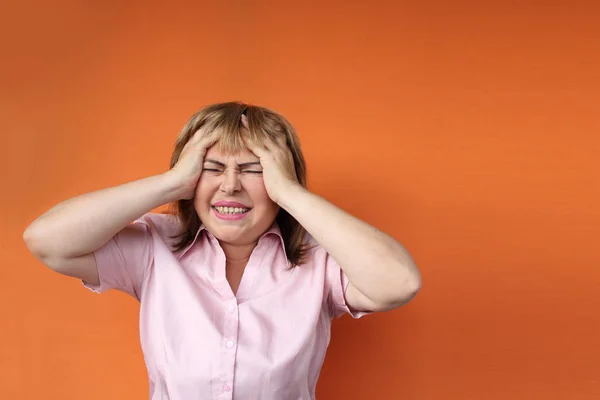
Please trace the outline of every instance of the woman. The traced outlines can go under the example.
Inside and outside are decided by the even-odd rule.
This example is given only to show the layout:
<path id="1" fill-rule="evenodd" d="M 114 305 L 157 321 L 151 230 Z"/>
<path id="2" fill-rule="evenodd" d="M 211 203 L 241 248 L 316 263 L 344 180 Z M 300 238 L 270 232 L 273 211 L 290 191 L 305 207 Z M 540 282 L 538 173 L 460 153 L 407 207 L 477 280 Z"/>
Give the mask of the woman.
<path id="1" fill-rule="evenodd" d="M 268 109 L 235 102 L 209 106 L 194 115 L 182 130 L 175 146 L 170 169 L 162 174 L 79 196 L 57 205 L 29 225 L 23 236 L 30 251 L 47 266 L 60 273 L 81 279 L 86 286 L 97 293 L 114 288 L 128 293 L 140 301 L 140 336 L 150 381 L 150 399 L 314 399 L 317 380 L 329 341 L 331 320 L 347 312 L 356 319 L 371 312 L 390 310 L 409 302 L 421 287 L 421 276 L 408 252 L 396 240 L 345 212 L 306 189 L 305 162 L 294 129 L 282 116 Z M 157 214 L 150 211 L 169 202 L 174 206 L 170 213 Z"/>

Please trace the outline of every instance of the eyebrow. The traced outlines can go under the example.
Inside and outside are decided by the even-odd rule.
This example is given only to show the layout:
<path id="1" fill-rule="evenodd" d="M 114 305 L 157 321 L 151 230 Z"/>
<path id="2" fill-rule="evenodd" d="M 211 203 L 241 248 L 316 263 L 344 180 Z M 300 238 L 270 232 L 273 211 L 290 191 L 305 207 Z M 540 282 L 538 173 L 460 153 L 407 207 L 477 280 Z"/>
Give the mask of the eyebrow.
<path id="1" fill-rule="evenodd" d="M 239 168 L 242 168 L 255 165 L 261 165 L 259 161 L 257 161 L 253 162 L 239 163 L 237 164 Z M 205 159 L 204 162 L 208 162 L 213 163 L 222 167 L 226 167 L 227 166 L 223 163 L 219 161 L 211 159 Z"/>

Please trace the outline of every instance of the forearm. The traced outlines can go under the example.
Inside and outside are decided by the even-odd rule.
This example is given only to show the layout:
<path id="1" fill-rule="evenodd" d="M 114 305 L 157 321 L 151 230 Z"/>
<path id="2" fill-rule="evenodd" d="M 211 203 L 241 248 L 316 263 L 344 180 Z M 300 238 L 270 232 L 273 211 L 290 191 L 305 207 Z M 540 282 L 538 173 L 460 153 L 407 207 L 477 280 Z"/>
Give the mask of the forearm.
<path id="1" fill-rule="evenodd" d="M 178 199 L 177 182 L 169 173 L 149 177 L 112 187 L 80 195 L 60 203 L 39 217 L 28 226 L 23 235 L 25 241 L 31 252 L 40 257 L 70 258 L 90 253 L 101 247 L 113 236 L 133 221 L 148 212 L 162 205 Z"/>
<path id="2" fill-rule="evenodd" d="M 421 283 L 421 276 L 412 258 L 406 249 L 396 240 L 363 221 L 353 216 L 320 197 L 299 186 L 293 185 L 280 202 L 282 207 L 291 214 L 336 261 L 347 275 L 350 281 L 359 291 L 372 300 L 383 304 L 394 301 L 419 288 Z"/>

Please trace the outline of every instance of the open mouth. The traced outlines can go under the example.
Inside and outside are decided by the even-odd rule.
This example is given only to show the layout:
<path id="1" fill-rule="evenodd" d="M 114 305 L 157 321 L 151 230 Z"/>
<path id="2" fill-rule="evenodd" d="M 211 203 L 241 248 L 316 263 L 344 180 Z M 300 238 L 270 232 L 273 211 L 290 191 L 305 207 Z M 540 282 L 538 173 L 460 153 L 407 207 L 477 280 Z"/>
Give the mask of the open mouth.
<path id="1" fill-rule="evenodd" d="M 245 219 L 251 210 L 251 208 L 241 207 L 219 206 L 211 206 L 212 210 L 217 218 L 224 221 L 237 221 Z"/>
<path id="2" fill-rule="evenodd" d="M 216 210 L 219 214 L 228 215 L 242 215 L 247 213 L 251 210 L 250 208 L 232 207 L 216 206 L 211 207 Z"/>

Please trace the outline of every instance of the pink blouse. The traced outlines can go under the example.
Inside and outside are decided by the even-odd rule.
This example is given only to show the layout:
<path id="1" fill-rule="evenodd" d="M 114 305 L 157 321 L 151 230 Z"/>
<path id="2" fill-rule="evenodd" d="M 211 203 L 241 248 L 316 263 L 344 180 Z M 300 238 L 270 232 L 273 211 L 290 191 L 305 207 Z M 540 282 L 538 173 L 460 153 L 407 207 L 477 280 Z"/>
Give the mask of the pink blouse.
<path id="1" fill-rule="evenodd" d="M 348 313 L 357 319 L 370 312 L 352 312 L 344 301 L 348 280 L 339 266 L 320 245 L 309 254 L 308 262 L 289 271 L 282 235 L 276 223 L 260 238 L 247 264 L 236 295 L 231 290 L 225 275 L 225 255 L 216 238 L 202 226 L 191 245 L 177 252 L 171 252 L 167 245 L 173 241 L 168 236 L 178 233 L 177 219 L 172 215 L 149 213 L 134 221 L 95 253 L 100 281 L 98 286 L 83 282 L 86 287 L 98 293 L 111 289 L 124 291 L 140 301 L 140 328 L 141 344 L 149 376 L 151 400 L 229 399 L 258 400 L 314 399 L 317 381 L 329 342 L 332 319 Z"/>

